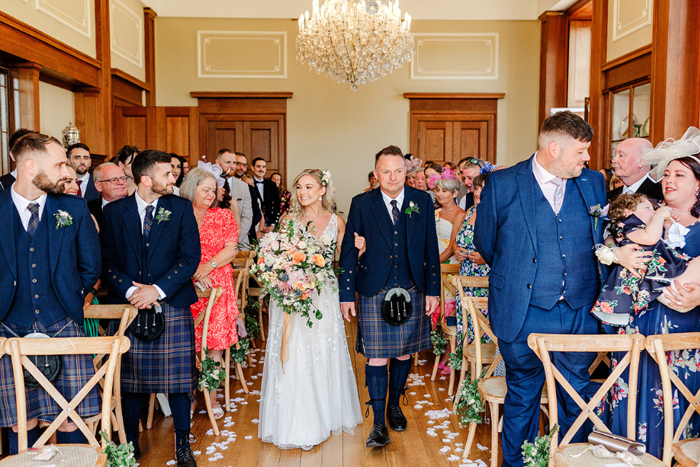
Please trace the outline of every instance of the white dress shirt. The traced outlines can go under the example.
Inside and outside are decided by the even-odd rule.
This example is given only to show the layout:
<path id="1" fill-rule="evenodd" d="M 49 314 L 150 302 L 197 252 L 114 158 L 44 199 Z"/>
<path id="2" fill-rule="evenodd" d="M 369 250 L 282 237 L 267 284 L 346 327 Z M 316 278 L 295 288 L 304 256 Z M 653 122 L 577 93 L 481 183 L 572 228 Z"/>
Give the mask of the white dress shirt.
<path id="1" fill-rule="evenodd" d="M 144 222 L 145 217 L 146 213 L 146 207 L 150 205 L 154 207 L 152 214 L 154 217 L 154 221 L 157 214 L 157 209 L 158 199 L 154 200 L 151 204 L 147 203 L 139 196 L 136 190 L 135 196 L 141 227 L 141 233 L 143 232 Z M 137 290 L 137 286 L 131 286 L 127 291 L 125 295 L 127 301 L 133 293 Z M 158 285 L 152 284 L 159 292 L 159 300 L 163 300 L 166 296 L 163 291 Z"/>
<path id="2" fill-rule="evenodd" d="M 253 177 L 255 185 L 260 194 L 261 199 L 264 201 L 264 178 L 262 179 L 258 179 L 254 177 Z"/>
<path id="3" fill-rule="evenodd" d="M 89 182 L 90 178 L 90 174 L 91 173 L 87 172 L 83 175 L 83 177 L 76 179 L 82 182 L 79 185 L 81 194 L 83 198 L 85 197 Z"/>
<path id="4" fill-rule="evenodd" d="M 39 220 L 41 221 L 44 208 L 48 196 L 44 194 L 35 200 L 31 201 L 18 194 L 15 189 L 14 183 L 11 188 L 11 197 L 20 217 L 23 226 L 26 232 L 31 216 L 31 212 L 28 208 L 29 204 L 34 203 L 39 204 L 39 211 L 38 209 Z"/>
<path id="5" fill-rule="evenodd" d="M 629 186 L 624 186 L 623 191 L 622 189 L 622 194 L 635 194 L 639 189 L 644 182 L 649 177 L 648 173 L 645 175 L 639 180 L 635 183 Z"/>
<path id="6" fill-rule="evenodd" d="M 560 177 L 558 177 L 552 174 L 542 167 L 537 160 L 537 152 L 533 158 L 532 170 L 536 180 L 545 197 L 554 211 L 555 209 L 554 201 L 555 197 L 555 192 L 558 186 L 552 181 Z M 565 194 L 567 180 L 563 180 L 563 184 L 562 188 Z"/>
<path id="7" fill-rule="evenodd" d="M 393 206 L 391 205 L 391 201 L 396 200 L 399 211 L 401 211 L 404 199 L 405 190 L 403 188 L 399 195 L 394 198 L 389 197 L 385 192 L 380 189 L 381 194 L 385 205 L 389 214 L 389 218 L 393 221 Z"/>

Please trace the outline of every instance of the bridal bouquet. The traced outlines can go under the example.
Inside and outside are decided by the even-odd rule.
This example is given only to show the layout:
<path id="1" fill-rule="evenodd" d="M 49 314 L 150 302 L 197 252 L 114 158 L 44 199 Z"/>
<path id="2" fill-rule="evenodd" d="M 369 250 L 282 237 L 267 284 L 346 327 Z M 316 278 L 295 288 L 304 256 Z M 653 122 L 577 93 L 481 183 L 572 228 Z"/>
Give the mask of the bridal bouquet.
<path id="1" fill-rule="evenodd" d="M 266 234 L 260 241 L 255 250 L 258 258 L 256 264 L 251 268 L 251 272 L 262 285 L 263 293 L 269 295 L 287 314 L 298 313 L 307 319 L 308 326 L 312 328 L 311 313 L 319 320 L 323 318 L 321 311 L 315 308 L 312 301 L 313 296 L 319 292 L 322 287 L 329 286 L 337 287 L 334 282 L 335 276 L 332 266 L 333 253 L 336 247 L 336 241 L 324 234 L 319 239 L 309 232 L 310 222 L 304 227 L 295 225 L 293 219 L 281 223 L 275 231 Z"/>

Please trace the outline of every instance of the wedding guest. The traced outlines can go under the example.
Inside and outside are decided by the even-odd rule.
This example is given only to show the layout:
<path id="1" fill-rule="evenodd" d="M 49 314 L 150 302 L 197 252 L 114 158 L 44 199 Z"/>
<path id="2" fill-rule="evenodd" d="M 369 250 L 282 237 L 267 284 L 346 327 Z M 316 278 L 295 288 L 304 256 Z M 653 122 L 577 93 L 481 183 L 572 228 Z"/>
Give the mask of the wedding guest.
<path id="1" fill-rule="evenodd" d="M 176 180 L 174 188 L 179 188 L 185 176 L 182 170 L 182 162 L 180 158 L 177 154 L 170 153 L 171 157 L 171 164 L 173 172 L 173 176 Z M 177 190 L 175 190 L 175 194 L 178 194 Z"/>
<path id="2" fill-rule="evenodd" d="M 108 161 L 96 167 L 93 173 L 96 189 L 101 195 L 93 201 L 88 202 L 88 208 L 100 227 L 102 223 L 103 211 L 105 205 L 123 198 L 127 195 L 128 184 L 128 180 L 122 169 L 117 165 Z"/>
<path id="3" fill-rule="evenodd" d="M 619 188 L 624 188 L 624 182 L 619 178 L 615 175 L 612 175 L 612 176 L 609 183 L 608 184 L 608 191 L 610 192 L 618 189 Z"/>
<path id="4" fill-rule="evenodd" d="M 15 163 L 15 157 L 14 157 L 12 149 L 14 145 L 19 139 L 21 137 L 27 134 L 32 132 L 32 130 L 22 128 L 15 131 L 10 137 L 8 143 L 9 155 L 11 160 Z M 7 189 L 13 184 L 16 179 L 17 173 L 17 169 L 11 170 L 11 172 L 0 177 L 0 191 Z"/>
<path id="5" fill-rule="evenodd" d="M 443 169 L 444 169 L 448 168 L 454 172 L 455 172 L 458 170 L 458 166 L 454 162 L 448 161 L 443 164 Z"/>
<path id="6" fill-rule="evenodd" d="M 416 174 L 415 172 L 413 173 L 407 173 L 406 180 L 406 186 L 408 186 L 414 188 L 415 188 L 415 184 Z"/>
<path id="7" fill-rule="evenodd" d="M 197 295 L 191 279 L 200 263 L 201 251 L 197 224 L 190 201 L 172 194 L 175 180 L 172 175 L 171 156 L 166 152 L 145 149 L 134 158 L 131 168 L 138 187 L 133 195 L 109 204 L 104 208 L 103 227 L 100 233 L 103 259 L 102 284 L 108 287 L 108 303 L 122 303 L 126 300 L 140 310 L 137 320 L 147 322 L 155 320 L 157 313 L 150 313 L 156 304 L 160 308 L 164 321 L 162 332 L 156 339 L 146 340 L 144 336 L 136 337 L 131 326 L 126 333 L 131 342 L 131 349 L 122 357 L 121 372 L 124 427 L 128 441 L 134 444 L 135 458 L 140 458 L 139 433 L 139 421 L 142 407 L 151 393 L 167 393 L 173 417 L 177 467 L 196 467 L 196 462 L 189 444 L 190 422 L 190 395 L 197 385 L 194 327 L 190 306 L 197 302 Z"/>
<path id="8" fill-rule="evenodd" d="M 231 262 L 237 254 L 238 228 L 231 210 L 217 207 L 217 179 L 211 171 L 211 164 L 198 164 L 197 168 L 192 169 L 181 186 L 181 196 L 191 201 L 198 226 L 201 245 L 201 262 L 191 279 L 203 288 L 221 287 L 223 292 L 211 311 L 208 329 L 207 344 L 207 355 L 223 366 L 222 352 L 238 342 L 236 321 L 238 314 Z M 223 418 L 224 412 L 216 398 L 217 390 L 209 393 L 215 419 Z M 206 310 L 208 299 L 202 298 L 190 308 L 195 321 L 200 314 Z M 197 352 L 201 350 L 203 322 L 195 328 Z M 220 178 L 223 189 L 224 180 Z"/>
<path id="9" fill-rule="evenodd" d="M 692 258 L 700 257 L 700 162 L 700 131 L 691 127 L 679 141 L 669 140 L 662 142 L 644 156 L 643 163 L 647 165 L 659 164 L 652 172 L 661 182 L 664 201 L 683 228 L 684 245 L 677 250 Z M 666 296 L 678 307 L 692 309 L 685 313 L 678 312 L 657 301 L 652 302 L 643 313 L 633 313 L 627 327 L 606 327 L 607 332 L 630 334 L 636 333 L 647 335 L 692 332 L 700 332 L 700 286 L 698 282 L 683 284 L 674 282 L 678 292 L 667 290 Z M 646 353 L 642 353 L 640 362 L 637 407 L 637 439 L 647 445 L 647 453 L 657 457 L 662 457 L 664 441 L 663 404 L 661 397 L 661 380 L 657 363 Z M 681 354 L 675 352 L 669 353 L 670 370 L 682 380 L 694 395 L 700 388 L 700 379 L 694 362 L 700 360 L 700 351 L 696 350 Z M 627 398 L 628 371 L 626 370 L 613 388 L 617 403 L 609 408 L 612 412 L 610 428 L 612 432 L 626 436 Z M 634 274 L 651 258 L 649 253 L 635 251 L 636 245 L 626 251 L 623 246 L 616 251 L 618 262 Z M 678 400 L 673 401 L 674 420 L 676 425 L 690 405 L 684 396 L 679 395 Z M 613 354 L 613 368 L 621 357 Z M 670 229 L 670 222 L 664 226 Z M 694 431 L 687 434 L 694 437 Z"/>
<path id="10" fill-rule="evenodd" d="M 185 157 L 179 156 L 181 158 L 183 175 L 185 176 L 189 173 L 190 169 L 190 167 L 189 163 Z"/>
<path id="11" fill-rule="evenodd" d="M 122 169 L 127 178 L 127 196 L 131 196 L 137 188 L 135 184 L 131 166 L 135 157 L 141 150 L 136 146 L 126 145 L 119 150 L 113 161 Z"/>
<path id="12" fill-rule="evenodd" d="M 98 280 L 101 263 L 99 240 L 84 199 L 63 195 L 63 186 L 69 175 L 65 153 L 59 140 L 32 131 L 17 140 L 12 148 L 17 167 L 17 178 L 10 188 L 0 192 L 0 216 L 6 225 L 1 246 L 7 266 L 0 269 L 0 338 L 21 337 L 38 332 L 57 338 L 86 337 L 83 327 L 83 303 L 86 293 Z M 18 420 L 11 358 L 6 354 L 0 361 L 0 426 L 12 428 L 7 430 L 11 455 L 18 452 Z M 62 355 L 62 368 L 53 382 L 57 391 L 71 401 L 95 374 L 91 355 Z M 32 446 L 40 436 L 39 421 L 52 423 L 62 409 L 44 389 L 26 386 L 27 445 Z M 55 437 L 60 444 L 88 443 L 86 438 L 73 422 L 66 420 L 59 427 Z M 101 410 L 99 393 L 94 387 L 75 409 L 81 418 L 97 415 Z"/>
<path id="13" fill-rule="evenodd" d="M 428 182 L 428 181 L 434 174 L 438 176 L 442 173 L 443 169 L 439 164 L 435 163 L 426 164 L 424 172 L 425 179 L 427 190 L 431 197 L 433 202 L 437 207 L 435 194 L 432 190 Z"/>
<path id="14" fill-rule="evenodd" d="M 78 196 L 85 198 L 88 202 L 97 198 L 99 195 L 94 185 L 94 180 L 92 176 L 89 172 L 91 165 L 91 155 L 89 147 L 82 143 L 77 143 L 68 147 L 66 151 L 68 162 L 75 170 L 77 175 L 78 192 Z"/>
<path id="15" fill-rule="evenodd" d="M 415 173 L 414 188 L 421 191 L 427 191 L 428 189 L 426 181 L 425 171 L 424 168 L 419 168 Z"/>
<path id="16" fill-rule="evenodd" d="M 254 211 L 252 205 L 252 200 L 250 187 L 234 176 L 237 168 L 236 154 L 227 148 L 223 148 L 218 151 L 216 162 L 222 169 L 222 176 L 226 178 L 227 183 L 232 199 L 235 200 L 238 206 L 240 218 L 239 231 L 239 243 L 243 244 L 247 244 L 254 239 L 249 239 L 248 234 L 254 220 Z"/>
<path id="17" fill-rule="evenodd" d="M 375 176 L 374 171 L 370 171 L 368 177 L 369 187 L 364 190 L 364 192 L 365 192 L 369 191 L 378 187 L 378 182 Z"/>
<path id="18" fill-rule="evenodd" d="M 266 169 L 266 161 L 259 156 L 252 161 L 254 185 L 257 189 L 261 200 L 265 227 L 261 229 L 263 234 L 272 231 L 279 220 L 280 210 L 280 199 L 277 185 L 269 179 L 265 179 Z"/>
<path id="19" fill-rule="evenodd" d="M 641 138 L 629 138 L 619 143 L 615 149 L 612 161 L 612 166 L 616 177 L 621 180 L 624 186 L 615 188 L 609 192 L 607 202 L 611 203 L 621 194 L 629 194 L 640 193 L 646 195 L 650 198 L 657 201 L 663 198 L 660 184 L 649 176 L 650 165 L 643 163 L 643 153 L 652 149 L 653 145 L 647 139 Z"/>
<path id="20" fill-rule="evenodd" d="M 248 163 L 247 156 L 244 154 L 239 152 L 235 154 L 235 171 L 234 173 L 235 177 L 241 179 L 248 171 Z"/>
<path id="21" fill-rule="evenodd" d="M 79 188 L 77 182 L 77 174 L 74 168 L 68 164 L 67 166 L 68 176 L 65 180 L 63 184 L 63 193 L 66 194 L 74 195 L 78 196 Z"/>
<path id="22" fill-rule="evenodd" d="M 231 197 L 230 190 L 228 183 L 219 183 L 219 177 L 217 177 L 217 185 L 219 185 L 217 192 L 217 197 L 218 207 L 225 209 L 229 209 L 233 213 L 237 226 L 240 225 L 240 214 L 239 212 L 238 203 Z"/>
<path id="23" fill-rule="evenodd" d="M 405 155 L 406 163 L 406 186 L 410 187 L 415 188 L 415 183 L 417 173 L 421 166 L 423 162 L 419 159 L 414 157 L 411 153 Z"/>
<path id="24" fill-rule="evenodd" d="M 278 188 L 278 193 L 280 200 L 280 214 L 279 218 L 282 219 L 290 211 L 291 199 L 291 193 L 287 189 L 283 183 L 281 173 L 276 172 L 271 175 L 270 180 L 272 180 Z"/>
<path id="25" fill-rule="evenodd" d="M 532 332 L 559 334 L 596 334 L 598 325 L 590 313 L 600 289 L 600 273 L 594 250 L 595 245 L 603 241 L 603 225 L 588 213 L 591 206 L 606 204 L 603 174 L 583 167 L 590 158 L 588 151 L 594 133 L 590 125 L 577 115 L 565 110 L 548 117 L 543 123 L 538 136 L 538 153 L 513 167 L 491 173 L 481 196 L 475 227 L 474 244 L 486 262 L 491 266 L 489 296 L 490 321 L 506 366 L 507 393 L 504 404 L 503 433 L 503 466 L 523 466 L 521 447 L 524 440 L 533 442 L 538 433 L 541 391 L 545 380 L 543 364 L 527 344 L 527 338 Z M 594 358 L 592 354 L 555 354 L 552 358 L 556 366 L 577 393 L 582 393 L 590 381 L 588 369 Z M 559 401 L 559 422 L 564 436 L 581 409 L 562 391 L 557 394 Z M 572 443 L 580 442 L 588 435 L 584 427 L 573 434 Z"/>
<path id="26" fill-rule="evenodd" d="M 464 185 L 468 191 L 466 195 L 458 199 L 458 203 L 462 209 L 467 210 L 474 204 L 474 200 L 472 192 L 474 191 L 473 181 L 476 176 L 480 174 L 482 167 L 484 167 L 484 162 L 476 158 L 471 157 L 466 159 L 461 169 L 461 175 Z"/>

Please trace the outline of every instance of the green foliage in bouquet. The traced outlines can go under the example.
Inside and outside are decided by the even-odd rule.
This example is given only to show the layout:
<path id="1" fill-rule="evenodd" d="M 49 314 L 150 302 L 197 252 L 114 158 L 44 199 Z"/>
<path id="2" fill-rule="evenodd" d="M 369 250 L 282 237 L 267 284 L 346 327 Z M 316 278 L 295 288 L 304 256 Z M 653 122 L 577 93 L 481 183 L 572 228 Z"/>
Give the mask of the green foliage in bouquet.
<path id="1" fill-rule="evenodd" d="M 461 428 L 465 428 L 471 423 L 482 423 L 482 418 L 481 413 L 485 412 L 485 407 L 481 396 L 478 389 L 478 383 L 480 379 L 472 381 L 466 376 L 464 381 L 458 392 L 459 401 L 454 407 L 453 411 L 460 419 L 459 424 Z"/>
<path id="2" fill-rule="evenodd" d="M 206 390 L 209 391 L 213 391 L 217 389 L 221 381 L 225 380 L 225 372 L 220 363 L 214 360 L 209 356 L 207 355 L 202 364 L 198 385 L 198 389 L 202 391 Z M 204 348 L 204 354 L 208 351 Z"/>
<path id="3" fill-rule="evenodd" d="M 550 450 L 550 445 L 552 438 L 559 430 L 559 425 L 555 425 L 555 426 L 548 435 L 536 437 L 535 442 L 531 443 L 524 441 L 522 445 L 522 455 L 525 467 L 547 467 L 549 462 Z"/>
<path id="4" fill-rule="evenodd" d="M 133 467 L 137 464 L 134 458 L 134 448 L 132 443 L 117 445 L 109 439 L 103 431 L 98 432 L 102 438 L 109 443 L 106 447 L 104 451 L 107 456 L 107 467 Z"/>
<path id="5" fill-rule="evenodd" d="M 258 320 L 258 313 L 261 305 L 260 302 L 252 297 L 247 297 L 247 303 L 244 309 L 245 320 L 244 321 L 246 331 L 249 337 L 253 339 L 257 339 L 260 335 L 260 328 Z"/>
<path id="6" fill-rule="evenodd" d="M 431 341 L 433 345 L 433 352 L 436 356 L 438 355 L 442 355 L 446 352 L 446 348 L 448 340 L 440 326 L 439 326 L 431 331 Z"/>
<path id="7" fill-rule="evenodd" d="M 457 346 L 457 348 L 452 351 L 449 355 L 448 364 L 452 370 L 457 371 L 461 371 L 463 358 L 463 350 L 461 346 Z"/>
<path id="8" fill-rule="evenodd" d="M 238 344 L 241 346 L 238 350 L 234 344 L 230 349 L 231 353 L 231 357 L 234 362 L 242 364 L 246 362 L 248 354 L 250 350 L 251 337 L 249 336 L 245 338 L 240 338 Z"/>

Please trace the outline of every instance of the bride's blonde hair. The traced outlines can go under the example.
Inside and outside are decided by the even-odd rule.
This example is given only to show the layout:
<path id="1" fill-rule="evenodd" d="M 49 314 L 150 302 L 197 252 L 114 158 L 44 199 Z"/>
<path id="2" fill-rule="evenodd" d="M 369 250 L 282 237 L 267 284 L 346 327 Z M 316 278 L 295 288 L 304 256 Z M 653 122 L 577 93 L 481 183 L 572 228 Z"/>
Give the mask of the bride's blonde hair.
<path id="1" fill-rule="evenodd" d="M 322 197 L 322 208 L 330 212 L 335 212 L 335 203 L 334 190 L 332 184 L 332 180 L 329 171 L 322 171 L 318 169 L 304 169 L 294 180 L 292 186 L 292 193 L 290 214 L 297 217 L 302 217 L 304 209 L 297 197 L 296 192 L 296 187 L 300 179 L 305 176 L 310 176 L 314 178 L 321 187 L 325 187 L 326 191 Z"/>

